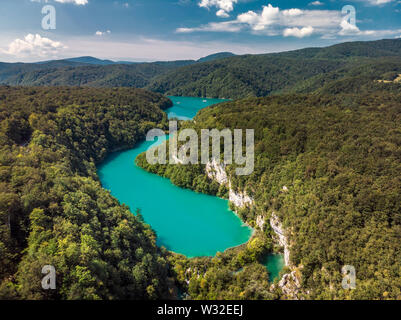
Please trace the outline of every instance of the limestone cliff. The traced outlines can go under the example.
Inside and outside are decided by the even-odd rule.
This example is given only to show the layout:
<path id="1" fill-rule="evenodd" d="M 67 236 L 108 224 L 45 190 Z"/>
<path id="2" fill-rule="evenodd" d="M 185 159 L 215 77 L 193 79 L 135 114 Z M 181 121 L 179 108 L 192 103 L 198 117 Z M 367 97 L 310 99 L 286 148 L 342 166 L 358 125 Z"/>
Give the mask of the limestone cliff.
<path id="1" fill-rule="evenodd" d="M 277 237 L 278 242 L 284 249 L 284 257 L 285 265 L 288 266 L 290 265 L 290 259 L 289 261 L 290 254 L 288 241 L 283 228 L 282 224 L 277 215 L 273 212 L 270 219 L 270 224 Z"/>
<path id="2" fill-rule="evenodd" d="M 235 192 L 232 188 L 231 183 L 228 177 L 225 169 L 225 165 L 219 163 L 214 159 L 206 164 L 206 173 L 209 178 L 214 180 L 221 185 L 226 185 L 229 190 L 229 201 L 235 205 L 235 206 L 240 208 L 252 206 L 254 204 L 254 200 L 244 192 Z"/>

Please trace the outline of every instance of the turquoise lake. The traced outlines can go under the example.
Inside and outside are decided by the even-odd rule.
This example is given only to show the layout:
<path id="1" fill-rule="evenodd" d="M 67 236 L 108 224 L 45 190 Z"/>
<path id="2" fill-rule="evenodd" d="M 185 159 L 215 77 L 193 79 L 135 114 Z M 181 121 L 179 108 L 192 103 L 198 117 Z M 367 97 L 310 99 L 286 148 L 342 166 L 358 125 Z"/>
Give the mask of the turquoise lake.
<path id="1" fill-rule="evenodd" d="M 252 229 L 244 225 L 242 221 L 228 208 L 228 201 L 212 196 L 197 193 L 174 186 L 169 180 L 147 172 L 136 165 L 135 160 L 138 155 L 148 149 L 155 142 L 148 142 L 144 141 L 131 150 L 111 154 L 98 168 L 98 173 L 103 187 L 111 191 L 112 195 L 117 198 L 120 202 L 129 206 L 133 213 L 139 207 L 145 220 L 155 231 L 157 235 L 157 244 L 177 253 L 183 254 L 188 257 L 207 256 L 212 256 L 227 249 L 247 242 L 252 234 Z M 192 119 L 200 109 L 226 100 L 198 98 L 176 97 L 168 97 L 173 101 L 174 106 L 166 110 L 169 118 L 176 117 L 180 119 Z"/>
<path id="2" fill-rule="evenodd" d="M 165 110 L 169 118 L 177 118 L 180 120 L 190 120 L 194 118 L 198 111 L 208 106 L 230 100 L 216 99 L 197 98 L 191 97 L 179 97 L 169 96 L 170 100 L 173 102 L 173 106 Z"/>
<path id="3" fill-rule="evenodd" d="M 279 277 L 279 274 L 285 265 L 284 256 L 281 254 L 269 254 L 262 263 L 265 265 L 269 272 L 269 280 L 272 281 Z"/>

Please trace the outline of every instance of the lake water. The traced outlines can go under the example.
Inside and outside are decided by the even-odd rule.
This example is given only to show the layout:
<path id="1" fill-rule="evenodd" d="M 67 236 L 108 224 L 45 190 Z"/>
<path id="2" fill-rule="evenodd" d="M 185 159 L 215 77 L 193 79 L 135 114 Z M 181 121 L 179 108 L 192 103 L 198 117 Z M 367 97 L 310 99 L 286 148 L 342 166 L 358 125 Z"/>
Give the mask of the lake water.
<path id="1" fill-rule="evenodd" d="M 194 118 L 198 111 L 208 106 L 230 100 L 216 99 L 197 98 L 191 97 L 179 97 L 169 96 L 170 100 L 173 102 L 173 106 L 165 110 L 169 118 L 177 118 L 180 120 L 190 120 Z"/>
<path id="2" fill-rule="evenodd" d="M 263 262 L 264 266 L 265 265 L 269 272 L 269 280 L 272 281 L 279 277 L 279 274 L 285 265 L 284 256 L 281 254 L 268 254 Z"/>
<path id="3" fill-rule="evenodd" d="M 133 213 L 139 207 L 145 220 L 156 232 L 158 245 L 163 246 L 174 252 L 183 254 L 188 257 L 205 256 L 212 256 L 227 249 L 247 242 L 251 236 L 252 230 L 246 226 L 242 222 L 228 207 L 228 201 L 212 196 L 197 193 L 174 186 L 169 180 L 147 172 L 136 165 L 135 160 L 138 155 L 148 149 L 154 142 L 145 142 L 139 144 L 133 149 L 126 151 L 111 154 L 98 168 L 98 173 L 104 188 L 108 189 L 120 202 L 129 206 Z M 225 100 L 198 98 L 176 97 L 169 97 L 175 105 L 166 111 L 170 118 L 175 117 L 182 119 L 192 119 L 200 109 Z"/>

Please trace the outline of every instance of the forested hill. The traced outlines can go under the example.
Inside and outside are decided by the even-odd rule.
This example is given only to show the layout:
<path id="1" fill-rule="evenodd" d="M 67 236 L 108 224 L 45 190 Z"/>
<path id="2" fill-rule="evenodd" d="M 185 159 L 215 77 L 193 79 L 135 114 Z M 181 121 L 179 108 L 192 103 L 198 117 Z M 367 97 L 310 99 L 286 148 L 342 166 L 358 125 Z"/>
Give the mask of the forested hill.
<path id="1" fill-rule="evenodd" d="M 173 283 L 169 281 L 170 271 L 162 251 L 156 247 L 155 235 L 148 225 L 143 224 L 140 216 L 135 217 L 127 207 L 121 205 L 101 185 L 97 178 L 95 164 L 115 148 L 132 146 L 138 141 L 143 139 L 148 130 L 168 119 L 162 109 L 171 105 L 171 101 L 162 96 L 139 89 L 49 88 L 22 88 L 0 87 L 0 299 L 165 299 L 171 297 Z M 46 291 L 41 289 L 42 269 L 46 265 L 53 265 L 57 273 L 57 290 Z"/>
<path id="2" fill-rule="evenodd" d="M 238 56 L 215 61 L 184 67 L 155 78 L 147 88 L 153 91 L 173 95 L 208 97 L 230 98 L 259 97 L 282 92 L 311 92 L 330 82 L 358 76 L 355 84 L 369 87 L 372 81 L 381 79 L 391 72 L 401 73 L 401 39 L 368 42 L 357 42 L 345 43 L 325 48 L 311 48 L 274 54 Z M 326 91 L 331 91 L 328 87 Z"/>
<path id="3" fill-rule="evenodd" d="M 370 94 L 306 95 L 293 94 L 240 100 L 220 104 L 201 110 L 191 123 L 185 125 L 199 130 L 207 128 L 255 129 L 255 170 L 250 176 L 236 176 L 234 165 L 226 166 L 232 190 L 245 193 L 255 199 L 255 205 L 249 209 L 237 209 L 242 220 L 259 229 L 255 222 L 260 215 L 266 220 L 265 229 L 267 237 L 272 233 L 269 222 L 273 212 L 282 221 L 290 248 L 290 260 L 301 284 L 299 297 L 311 299 L 401 299 L 401 90 L 400 86 L 384 91 L 378 90 Z M 174 184 L 202 192 L 217 194 L 221 191 L 206 176 L 204 166 L 149 165 L 141 154 L 139 164 L 150 171 L 168 177 Z M 205 298 L 205 287 L 209 288 L 208 296 L 221 294 L 219 288 L 226 288 L 228 280 L 220 279 L 214 275 L 222 271 L 222 266 L 216 266 L 191 284 L 189 292 L 192 298 Z M 356 268 L 357 286 L 355 290 L 343 290 L 341 283 L 341 270 L 344 265 L 351 265 Z M 233 261 L 240 260 L 240 254 Z"/>
<path id="4" fill-rule="evenodd" d="M 86 57 L 33 64 L 10 64 L 0 63 L 0 83 L 11 85 L 36 86 L 79 86 L 102 87 L 129 87 L 146 88 L 152 91 L 172 95 L 227 98 L 261 97 L 276 93 L 289 92 L 309 93 L 319 89 L 326 93 L 336 93 L 336 90 L 342 90 L 352 83 L 354 88 L 363 86 L 368 92 L 374 81 L 398 76 L 401 72 L 401 39 L 367 42 L 353 42 L 340 44 L 325 48 L 312 48 L 272 54 L 236 56 L 230 53 L 220 53 L 203 58 L 197 61 L 191 60 L 164 62 L 125 64 Z"/>
<path id="5" fill-rule="evenodd" d="M 59 61 L 58 66 L 54 66 L 55 62 L 44 64 L 26 65 L 22 64 L 16 65 L 0 65 L 0 79 L 3 84 L 12 85 L 35 86 L 79 86 L 102 87 L 131 87 L 142 88 L 149 84 L 150 79 L 154 77 L 165 73 L 170 70 L 186 64 L 178 62 L 167 63 L 145 63 L 125 65 L 124 64 L 102 65 L 87 65 L 77 64 L 72 62 L 66 63 Z"/>
<path id="6" fill-rule="evenodd" d="M 45 85 L 50 86 L 79 86 L 102 87 L 133 87 L 142 88 L 149 84 L 150 80 L 157 76 L 167 73 L 167 72 L 184 66 L 191 65 L 206 61 L 213 61 L 235 55 L 233 54 L 224 52 L 207 56 L 198 60 L 159 61 L 150 63 L 139 63 L 119 61 L 103 60 L 92 57 L 82 57 L 60 60 L 46 61 L 35 63 L 0 63 L 0 83 L 8 85 L 39 86 Z"/>

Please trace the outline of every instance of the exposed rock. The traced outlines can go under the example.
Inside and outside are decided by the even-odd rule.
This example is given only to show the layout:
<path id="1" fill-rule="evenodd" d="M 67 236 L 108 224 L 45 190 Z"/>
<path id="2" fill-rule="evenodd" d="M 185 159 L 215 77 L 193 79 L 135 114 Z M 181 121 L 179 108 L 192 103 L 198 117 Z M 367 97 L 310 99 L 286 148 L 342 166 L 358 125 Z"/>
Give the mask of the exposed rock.
<path id="1" fill-rule="evenodd" d="M 265 218 L 261 215 L 259 215 L 258 217 L 257 215 L 256 224 L 261 230 L 262 231 L 263 231 L 265 223 Z"/>
<path id="2" fill-rule="evenodd" d="M 301 290 L 301 286 L 300 281 L 297 275 L 297 271 L 295 270 L 290 273 L 283 275 L 283 276 L 280 281 L 279 280 L 278 286 L 282 291 L 283 293 L 287 298 L 296 300 L 300 299 L 299 295 Z"/>
<path id="3" fill-rule="evenodd" d="M 184 161 L 183 161 L 176 156 L 174 155 L 173 154 L 172 159 L 174 162 L 174 164 L 184 164 Z"/>
<path id="4" fill-rule="evenodd" d="M 206 173 L 209 178 L 214 180 L 221 185 L 226 185 L 229 189 L 229 201 L 237 207 L 243 208 L 244 207 L 250 206 L 254 204 L 254 200 L 244 192 L 236 192 L 232 189 L 230 180 L 229 179 L 227 173 L 225 169 L 225 165 L 219 163 L 214 159 L 206 163 Z"/>
<path id="5" fill-rule="evenodd" d="M 283 247 L 284 247 L 284 257 L 285 265 L 288 266 L 290 265 L 289 256 L 290 254 L 288 241 L 286 237 L 283 229 L 282 224 L 277 215 L 273 212 L 270 219 L 270 224 L 273 230 L 277 236 L 279 244 Z"/>
<path id="6" fill-rule="evenodd" d="M 229 192 L 229 200 L 236 206 L 241 208 L 253 205 L 254 202 L 252 198 L 245 194 L 247 193 L 243 192 L 234 192 L 230 187 Z"/>
<path id="7" fill-rule="evenodd" d="M 223 164 L 219 164 L 214 158 L 211 162 L 210 160 L 206 165 L 206 170 L 207 176 L 211 179 L 215 180 L 217 182 L 221 185 L 227 185 L 229 182 L 226 171 L 225 170 L 225 165 Z"/>

